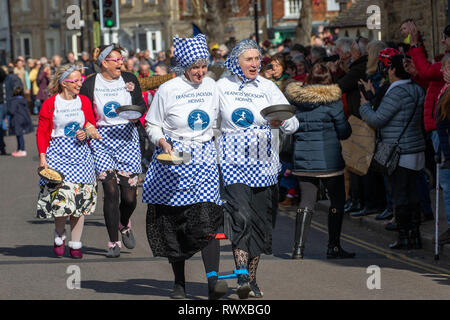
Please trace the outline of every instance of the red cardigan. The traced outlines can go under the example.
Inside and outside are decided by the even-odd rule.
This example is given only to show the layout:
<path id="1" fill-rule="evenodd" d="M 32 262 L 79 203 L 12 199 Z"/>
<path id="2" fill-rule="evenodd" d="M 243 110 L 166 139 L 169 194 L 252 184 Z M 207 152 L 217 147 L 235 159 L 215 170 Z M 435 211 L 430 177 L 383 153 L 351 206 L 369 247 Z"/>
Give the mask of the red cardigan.
<path id="1" fill-rule="evenodd" d="M 53 128 L 53 120 L 55 99 L 57 95 L 54 95 L 44 101 L 39 114 L 38 126 L 36 132 L 37 146 L 39 153 L 46 153 L 47 149 L 49 145 Z M 96 123 L 91 102 L 87 97 L 82 95 L 78 95 L 81 100 L 82 108 L 85 118 L 85 122 L 83 127 L 85 127 L 88 122 L 95 126 L 96 126 Z"/>
<path id="2" fill-rule="evenodd" d="M 442 72 L 440 71 L 441 67 L 441 62 L 437 62 L 432 64 L 427 60 L 424 46 L 420 46 L 416 48 L 412 48 L 407 52 L 409 53 L 419 74 L 413 79 L 426 90 L 426 95 L 424 105 L 424 123 L 426 132 L 436 130 L 436 122 L 435 117 L 439 94 L 445 83 Z"/>

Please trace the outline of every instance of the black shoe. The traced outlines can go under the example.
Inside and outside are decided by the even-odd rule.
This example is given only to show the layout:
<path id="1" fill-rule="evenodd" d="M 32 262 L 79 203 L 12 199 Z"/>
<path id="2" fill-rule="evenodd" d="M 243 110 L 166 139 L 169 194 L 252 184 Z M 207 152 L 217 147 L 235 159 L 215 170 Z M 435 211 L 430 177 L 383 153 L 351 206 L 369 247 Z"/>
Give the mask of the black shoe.
<path id="1" fill-rule="evenodd" d="M 450 169 L 450 159 L 446 159 L 442 164 L 440 167 L 440 169 Z"/>
<path id="2" fill-rule="evenodd" d="M 185 289 L 185 288 L 183 285 L 175 283 L 173 289 L 173 290 L 170 297 L 173 299 L 182 299 L 186 298 Z"/>
<path id="3" fill-rule="evenodd" d="M 363 210 L 363 206 L 359 200 L 354 200 L 351 205 L 346 210 L 344 207 L 344 213 L 347 213 L 359 211 Z"/>
<path id="4" fill-rule="evenodd" d="M 238 275 L 238 282 L 236 292 L 239 297 L 239 299 L 248 299 L 249 294 L 251 290 L 250 284 L 249 283 L 249 279 L 248 275 L 244 274 L 245 275 Z"/>
<path id="5" fill-rule="evenodd" d="M 393 211 L 388 209 L 385 209 L 384 211 L 375 217 L 375 220 L 387 220 L 392 218 L 393 216 Z"/>
<path id="6" fill-rule="evenodd" d="M 352 206 L 353 200 L 352 198 L 348 198 L 345 203 L 344 207 L 344 211 L 348 209 L 348 208 Z"/>
<path id="7" fill-rule="evenodd" d="M 263 297 L 263 293 L 260 289 L 256 282 L 257 281 L 253 281 L 249 283 L 250 285 L 251 291 L 249 292 L 249 296 L 255 298 L 261 298 Z"/>
<path id="8" fill-rule="evenodd" d="M 371 209 L 365 208 L 360 211 L 350 213 L 350 216 L 353 217 L 361 217 L 378 213 L 381 210 L 377 209 Z"/>
<path id="9" fill-rule="evenodd" d="M 351 253 L 347 252 L 344 250 L 339 246 L 336 246 L 332 247 L 328 247 L 327 252 L 327 259 L 344 259 L 353 258 L 355 257 L 355 253 Z"/>
<path id="10" fill-rule="evenodd" d="M 226 281 L 224 280 L 217 280 L 217 279 L 211 282 L 209 280 L 208 283 L 209 290 L 208 294 L 209 300 L 217 300 L 224 296 L 227 293 L 228 289 L 228 285 Z"/>
<path id="11" fill-rule="evenodd" d="M 304 248 L 299 247 L 295 247 L 293 252 L 292 255 L 292 259 L 303 259 L 304 257 Z"/>
<path id="12" fill-rule="evenodd" d="M 389 222 L 385 227 L 386 230 L 391 231 L 398 231 L 398 224 L 395 222 Z"/>
<path id="13" fill-rule="evenodd" d="M 0 150 L 0 156 L 10 156 L 11 154 L 6 152 L 5 149 L 1 149 L 3 150 Z"/>
<path id="14" fill-rule="evenodd" d="M 412 248 L 411 243 L 409 237 L 409 231 L 407 230 L 401 230 L 400 228 L 399 232 L 399 236 L 397 241 L 389 245 L 390 250 L 391 249 L 400 250 L 408 250 Z"/>

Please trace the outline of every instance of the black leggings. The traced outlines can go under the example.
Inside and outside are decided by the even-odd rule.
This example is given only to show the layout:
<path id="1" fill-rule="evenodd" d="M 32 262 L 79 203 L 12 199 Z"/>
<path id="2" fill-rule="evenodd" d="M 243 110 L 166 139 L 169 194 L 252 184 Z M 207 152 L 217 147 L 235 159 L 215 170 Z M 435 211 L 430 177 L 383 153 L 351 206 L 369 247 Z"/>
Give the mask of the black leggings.
<path id="1" fill-rule="evenodd" d="M 219 270 L 220 254 L 220 244 L 218 239 L 212 239 L 209 243 L 201 252 L 205 271 L 207 274 L 214 271 L 218 274 Z M 175 283 L 181 285 L 185 288 L 185 274 L 184 270 L 185 266 L 185 260 L 180 260 L 182 261 L 171 262 L 172 268 L 175 278 Z M 217 279 L 217 277 L 210 277 L 214 279 Z"/>
<path id="2" fill-rule="evenodd" d="M 130 218 L 137 205 L 136 186 L 131 186 L 127 183 L 122 183 L 122 180 L 127 180 L 118 175 L 114 172 L 108 172 L 107 177 L 102 181 L 104 193 L 104 205 L 103 209 L 105 221 L 109 237 L 111 242 L 117 242 L 119 239 L 118 233 L 119 229 L 119 221 L 122 226 L 127 226 Z"/>
<path id="3" fill-rule="evenodd" d="M 314 211 L 314 207 L 317 201 L 317 192 L 319 188 L 320 181 L 323 183 L 328 193 L 328 197 L 330 198 L 330 207 L 335 208 L 342 211 L 345 203 L 345 186 L 344 175 L 340 175 L 338 176 L 330 177 L 326 178 L 304 177 L 298 177 L 299 184 L 300 188 L 301 196 L 300 208 L 308 208 Z"/>

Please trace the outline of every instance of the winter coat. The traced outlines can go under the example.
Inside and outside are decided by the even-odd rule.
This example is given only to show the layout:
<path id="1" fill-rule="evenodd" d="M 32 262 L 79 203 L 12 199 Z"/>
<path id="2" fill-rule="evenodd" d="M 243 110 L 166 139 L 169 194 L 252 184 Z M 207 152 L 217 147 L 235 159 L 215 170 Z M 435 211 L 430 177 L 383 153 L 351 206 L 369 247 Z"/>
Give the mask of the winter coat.
<path id="1" fill-rule="evenodd" d="M 44 101 L 49 98 L 49 93 L 48 86 L 50 81 L 49 80 L 45 72 L 44 71 L 40 71 L 37 78 L 37 82 L 39 87 L 38 95 L 37 93 L 36 99 L 41 100 L 39 101 Z"/>
<path id="2" fill-rule="evenodd" d="M 361 57 L 352 63 L 349 68 L 349 71 L 336 81 L 342 92 L 346 94 L 347 103 L 351 115 L 361 118 L 359 111 L 360 103 L 360 92 L 358 86 L 358 80 L 366 78 L 367 55 Z"/>
<path id="3" fill-rule="evenodd" d="M 15 96 L 10 99 L 8 106 L 8 114 L 11 116 L 9 126 L 9 134 L 19 136 L 33 132 L 34 130 L 33 124 L 29 113 L 27 101 L 24 97 L 20 96 Z"/>
<path id="4" fill-rule="evenodd" d="M 411 56 L 413 62 L 418 73 L 417 77 L 413 77 L 426 91 L 424 107 L 424 120 L 425 130 L 428 132 L 436 129 L 436 123 L 435 119 L 439 93 L 445 84 L 441 70 L 441 62 L 437 62 L 432 64 L 427 60 L 424 46 L 420 46 L 416 48 L 411 48 L 408 52 Z"/>
<path id="5" fill-rule="evenodd" d="M 293 172 L 309 172 L 328 173 L 335 172 L 345 169 L 345 164 L 342 155 L 340 140 L 344 140 L 350 137 L 352 131 L 344 112 L 344 107 L 341 100 L 342 96 L 341 91 L 338 85 L 311 85 L 302 87 L 300 83 L 290 83 L 286 89 L 285 95 L 292 105 L 297 106 L 296 115 L 299 122 L 299 128 L 294 135 L 293 158 Z"/>
<path id="6" fill-rule="evenodd" d="M 366 103 L 360 107 L 360 111 L 362 118 L 367 124 L 375 129 L 379 129 L 380 137 L 383 142 L 390 143 L 395 143 L 400 135 L 403 129 L 407 124 L 412 112 L 415 112 L 410 124 L 399 141 L 400 154 L 409 154 L 421 152 L 425 150 L 425 142 L 422 130 L 422 116 L 424 99 L 425 95 L 423 90 L 420 86 L 410 80 L 408 83 L 401 84 L 390 89 L 383 98 L 380 105 L 376 111 L 372 109 L 370 103 Z"/>

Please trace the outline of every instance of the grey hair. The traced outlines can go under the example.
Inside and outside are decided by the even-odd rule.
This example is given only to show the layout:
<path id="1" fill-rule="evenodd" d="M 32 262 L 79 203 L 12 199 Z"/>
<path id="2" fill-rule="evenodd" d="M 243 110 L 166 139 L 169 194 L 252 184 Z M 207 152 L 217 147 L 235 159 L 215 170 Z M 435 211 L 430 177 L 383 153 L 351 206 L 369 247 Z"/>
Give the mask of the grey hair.
<path id="1" fill-rule="evenodd" d="M 325 48 L 319 46 L 315 46 L 311 48 L 311 57 L 317 58 L 319 60 L 327 56 L 327 53 Z"/>
<path id="2" fill-rule="evenodd" d="M 341 51 L 344 53 L 349 53 L 351 52 L 352 44 L 354 40 L 351 38 L 347 37 L 343 37 L 336 40 L 336 47 L 340 47 Z"/>
<path id="3" fill-rule="evenodd" d="M 171 68 L 171 72 L 175 73 L 176 76 L 180 76 L 184 74 L 185 72 L 186 71 L 190 69 L 196 65 L 205 63 L 209 66 L 210 61 L 209 60 L 208 58 L 200 58 L 196 60 L 195 60 L 187 67 L 183 67 L 180 65 L 174 66 L 176 67 Z"/>

